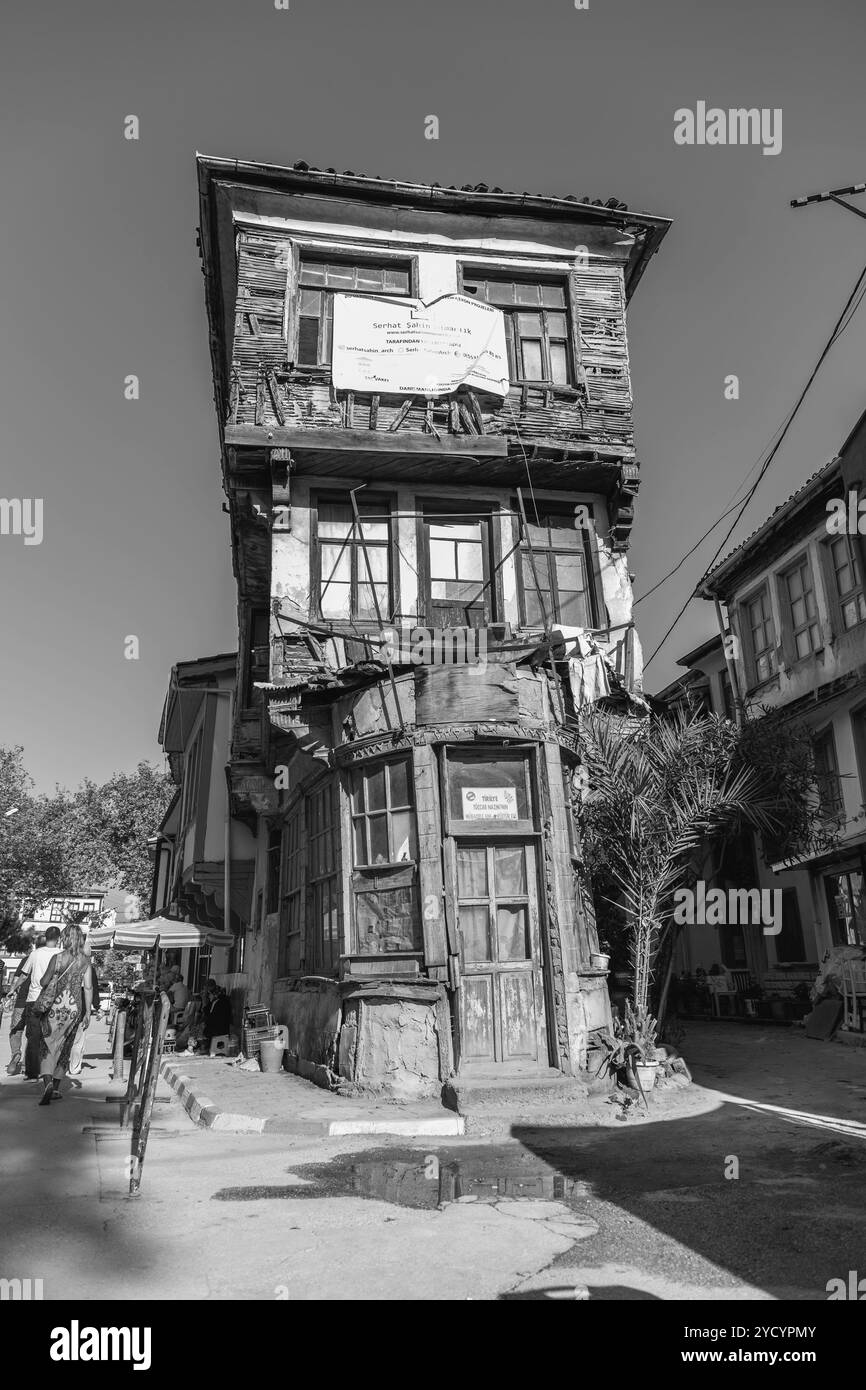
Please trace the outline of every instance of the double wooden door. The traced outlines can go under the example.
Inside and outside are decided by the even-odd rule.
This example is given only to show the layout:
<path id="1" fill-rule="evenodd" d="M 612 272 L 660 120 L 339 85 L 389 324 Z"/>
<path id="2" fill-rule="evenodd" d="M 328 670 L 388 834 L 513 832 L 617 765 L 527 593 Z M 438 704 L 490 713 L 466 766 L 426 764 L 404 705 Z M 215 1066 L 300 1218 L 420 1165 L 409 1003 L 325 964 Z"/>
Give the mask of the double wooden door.
<path id="1" fill-rule="evenodd" d="M 456 899 L 461 958 L 460 1015 L 460 1066 L 516 1068 L 548 1064 L 547 1053 L 535 845 L 530 841 L 508 839 L 498 842 L 456 841 Z"/>

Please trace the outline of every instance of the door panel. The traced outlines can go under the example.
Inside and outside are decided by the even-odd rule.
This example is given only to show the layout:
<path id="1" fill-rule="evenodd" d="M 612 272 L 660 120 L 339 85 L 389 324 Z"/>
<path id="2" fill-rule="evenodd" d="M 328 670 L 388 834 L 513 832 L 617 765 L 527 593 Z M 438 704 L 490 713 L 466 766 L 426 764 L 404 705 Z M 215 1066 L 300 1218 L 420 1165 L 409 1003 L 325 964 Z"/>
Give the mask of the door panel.
<path id="1" fill-rule="evenodd" d="M 462 1018 L 463 1026 L 462 1041 L 465 1061 L 486 1061 L 494 1057 L 494 1027 L 495 1011 L 493 1005 L 493 979 L 488 974 L 464 977 L 461 990 L 463 1006 Z"/>
<path id="2" fill-rule="evenodd" d="M 490 844 L 466 843 L 456 846 L 456 897 L 461 949 L 461 1065 L 546 1064 L 547 1055 L 538 917 L 538 899 L 534 845 L 526 840 Z"/>
<path id="3" fill-rule="evenodd" d="M 501 1039 L 502 1061 L 537 1061 L 539 1054 L 539 1040 L 535 1005 L 534 976 L 531 972 L 504 971 L 498 976 L 499 992 L 499 1015 L 501 1026 Z"/>

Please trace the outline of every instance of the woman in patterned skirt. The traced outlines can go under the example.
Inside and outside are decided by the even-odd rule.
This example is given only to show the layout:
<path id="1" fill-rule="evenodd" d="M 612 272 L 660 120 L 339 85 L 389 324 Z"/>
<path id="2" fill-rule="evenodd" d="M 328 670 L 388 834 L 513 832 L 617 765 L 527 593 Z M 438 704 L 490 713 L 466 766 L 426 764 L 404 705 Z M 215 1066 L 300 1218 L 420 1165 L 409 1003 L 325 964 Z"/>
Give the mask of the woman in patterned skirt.
<path id="1" fill-rule="evenodd" d="M 39 1104 L 44 1106 L 61 1097 L 60 1084 L 67 1072 L 72 1048 L 79 1025 L 88 1026 L 91 1012 L 93 984 L 91 960 L 84 950 L 85 936 L 77 925 L 67 925 L 60 938 L 60 951 L 49 963 L 42 980 L 42 998 L 50 998 L 50 1006 L 42 1018 L 42 1037 L 40 1051 L 40 1075 L 44 1088 Z"/>

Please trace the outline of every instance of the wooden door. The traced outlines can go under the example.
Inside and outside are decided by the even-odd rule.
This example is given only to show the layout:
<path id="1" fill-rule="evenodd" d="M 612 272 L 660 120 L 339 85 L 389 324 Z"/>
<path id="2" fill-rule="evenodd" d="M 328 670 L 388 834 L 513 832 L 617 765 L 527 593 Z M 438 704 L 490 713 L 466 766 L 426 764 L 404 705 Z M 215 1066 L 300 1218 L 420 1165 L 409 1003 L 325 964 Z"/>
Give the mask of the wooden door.
<path id="1" fill-rule="evenodd" d="M 480 844 L 477 840 L 456 843 L 456 896 L 461 958 L 460 1010 L 461 1030 L 461 1066 L 520 1067 L 548 1065 L 540 949 L 535 846 L 527 840 Z"/>

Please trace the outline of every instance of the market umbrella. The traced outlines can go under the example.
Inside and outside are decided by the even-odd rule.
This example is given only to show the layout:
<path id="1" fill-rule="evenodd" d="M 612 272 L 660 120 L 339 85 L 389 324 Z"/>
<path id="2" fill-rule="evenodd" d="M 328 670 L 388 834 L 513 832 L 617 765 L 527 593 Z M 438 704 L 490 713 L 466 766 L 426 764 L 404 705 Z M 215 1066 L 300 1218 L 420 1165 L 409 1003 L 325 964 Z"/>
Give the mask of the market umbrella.
<path id="1" fill-rule="evenodd" d="M 144 921 L 102 926 L 94 929 L 89 934 L 88 940 L 92 949 L 116 948 L 134 950 L 189 948 L 197 949 L 207 944 L 214 946 L 231 946 L 235 939 L 232 934 L 221 930 L 158 916 Z"/>

